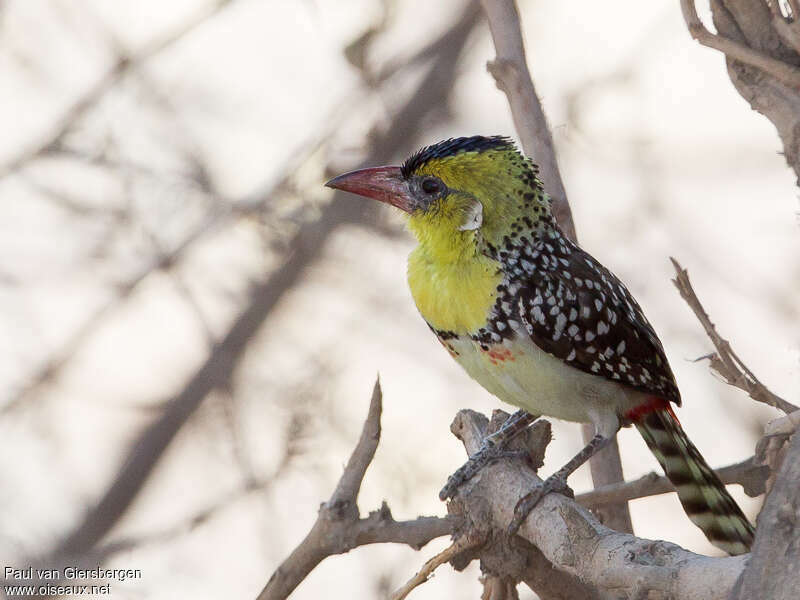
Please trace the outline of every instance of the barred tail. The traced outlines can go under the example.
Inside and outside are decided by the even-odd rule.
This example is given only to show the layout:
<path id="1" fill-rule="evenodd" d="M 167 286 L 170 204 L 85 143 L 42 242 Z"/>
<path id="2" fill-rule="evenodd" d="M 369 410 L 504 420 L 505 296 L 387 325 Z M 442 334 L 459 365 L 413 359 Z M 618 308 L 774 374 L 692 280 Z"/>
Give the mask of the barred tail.
<path id="1" fill-rule="evenodd" d="M 667 407 L 642 415 L 634 423 L 677 491 L 680 502 L 691 521 L 701 529 L 712 544 L 732 555 L 742 554 L 749 551 L 754 535 L 753 527 L 719 479 L 687 436 L 671 409 Z"/>

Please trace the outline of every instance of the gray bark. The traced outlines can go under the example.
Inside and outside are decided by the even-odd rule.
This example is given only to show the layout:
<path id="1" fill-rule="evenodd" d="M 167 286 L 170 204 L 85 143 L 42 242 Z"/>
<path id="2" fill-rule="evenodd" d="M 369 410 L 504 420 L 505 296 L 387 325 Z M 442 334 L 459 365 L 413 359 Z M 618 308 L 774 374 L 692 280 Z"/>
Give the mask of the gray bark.
<path id="1" fill-rule="evenodd" d="M 800 435 L 794 434 L 788 452 L 779 470 L 772 490 L 758 519 L 756 537 L 749 562 L 731 594 L 730 600 L 750 600 L 756 598 L 768 598 L 772 600 L 793 600 L 797 598 L 800 587 L 800 484 Z"/>

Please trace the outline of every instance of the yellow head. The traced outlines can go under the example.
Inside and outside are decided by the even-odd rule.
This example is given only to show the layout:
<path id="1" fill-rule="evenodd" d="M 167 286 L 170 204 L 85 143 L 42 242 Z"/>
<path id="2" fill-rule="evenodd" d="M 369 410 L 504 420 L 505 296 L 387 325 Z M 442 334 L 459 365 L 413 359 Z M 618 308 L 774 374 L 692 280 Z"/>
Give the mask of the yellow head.
<path id="1" fill-rule="evenodd" d="M 474 253 L 479 241 L 496 245 L 513 232 L 512 224 L 525 223 L 525 229 L 535 230 L 551 222 L 549 201 L 536 177 L 536 166 L 522 155 L 508 138 L 497 136 L 489 137 L 475 136 L 447 140 L 424 148 L 412 156 L 400 167 L 381 167 L 351 172 L 329 181 L 326 185 L 376 199 L 394 205 L 409 214 L 409 227 L 423 246 L 427 247 L 441 261 L 457 260 L 466 253 Z"/>
<path id="2" fill-rule="evenodd" d="M 400 167 L 379 167 L 347 173 L 327 182 L 328 186 L 366 196 L 398 207 L 409 214 L 409 227 L 421 243 L 409 256 L 408 281 L 418 309 L 430 326 L 441 333 L 471 335 L 484 325 L 494 303 L 503 277 L 501 260 L 505 247 L 513 243 L 515 237 L 532 239 L 553 225 L 549 203 L 536 176 L 536 167 L 520 153 L 507 137 L 476 137 L 447 140 L 424 148 L 412 156 Z"/>

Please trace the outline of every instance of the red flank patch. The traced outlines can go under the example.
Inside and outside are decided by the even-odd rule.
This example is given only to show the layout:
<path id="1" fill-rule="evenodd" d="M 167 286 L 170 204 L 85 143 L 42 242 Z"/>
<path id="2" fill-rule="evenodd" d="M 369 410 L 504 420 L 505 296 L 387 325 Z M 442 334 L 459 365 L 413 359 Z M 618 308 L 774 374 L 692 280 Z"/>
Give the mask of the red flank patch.
<path id="1" fill-rule="evenodd" d="M 515 361 L 515 358 L 511 350 L 502 346 L 498 346 L 496 347 L 491 347 L 487 350 L 483 350 L 490 357 L 490 361 L 494 364 L 498 364 L 499 362 L 503 362 L 508 360 Z"/>

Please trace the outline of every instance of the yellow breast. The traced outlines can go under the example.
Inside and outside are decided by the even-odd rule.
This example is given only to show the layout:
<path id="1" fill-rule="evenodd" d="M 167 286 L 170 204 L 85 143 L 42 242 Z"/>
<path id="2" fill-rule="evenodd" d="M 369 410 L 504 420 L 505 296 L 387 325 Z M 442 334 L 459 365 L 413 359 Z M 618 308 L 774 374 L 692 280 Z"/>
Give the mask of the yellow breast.
<path id="1" fill-rule="evenodd" d="M 497 287 L 503 279 L 499 263 L 482 255 L 474 256 L 468 260 L 449 262 L 434 261 L 423 247 L 419 247 L 409 256 L 408 279 L 412 295 L 423 318 L 435 329 L 460 334 L 470 334 L 484 326 L 497 295 Z"/>

